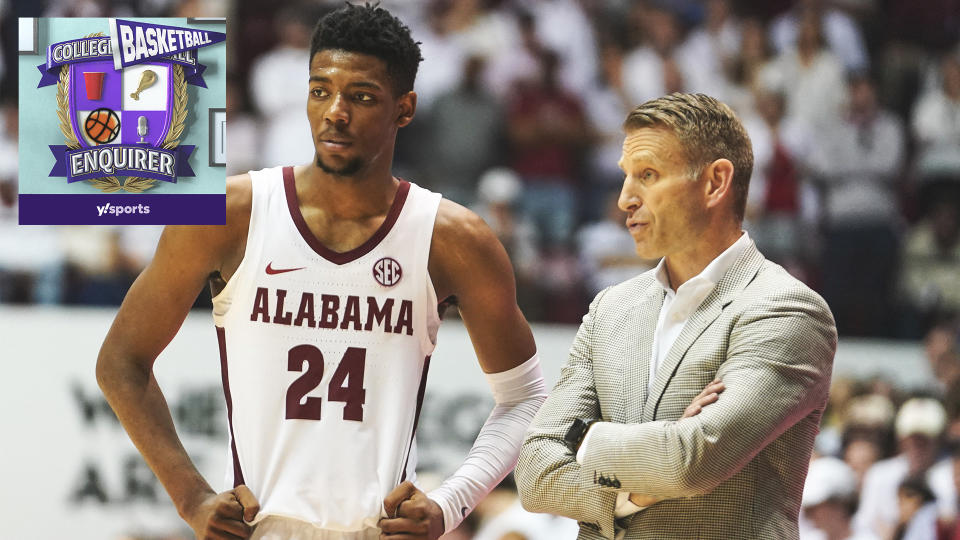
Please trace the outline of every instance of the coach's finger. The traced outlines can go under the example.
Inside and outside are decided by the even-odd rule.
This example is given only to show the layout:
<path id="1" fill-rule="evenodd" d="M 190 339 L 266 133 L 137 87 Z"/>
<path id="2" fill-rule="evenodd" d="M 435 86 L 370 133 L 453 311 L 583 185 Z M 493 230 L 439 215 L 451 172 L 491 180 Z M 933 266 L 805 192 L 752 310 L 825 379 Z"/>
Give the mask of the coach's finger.
<path id="1" fill-rule="evenodd" d="M 418 491 L 418 490 L 411 481 L 405 481 L 392 490 L 384 499 L 383 503 L 384 509 L 389 517 L 395 517 L 399 505 Z"/>
<path id="2" fill-rule="evenodd" d="M 239 503 L 242 507 L 243 511 L 242 516 L 245 521 L 249 522 L 254 520 L 260 509 L 259 503 L 252 491 L 246 486 L 242 484 L 233 489 Z"/>
<path id="3" fill-rule="evenodd" d="M 705 387 L 697 397 L 702 398 L 714 393 L 718 393 L 722 392 L 726 388 L 723 382 L 719 380 L 714 380 Z"/>

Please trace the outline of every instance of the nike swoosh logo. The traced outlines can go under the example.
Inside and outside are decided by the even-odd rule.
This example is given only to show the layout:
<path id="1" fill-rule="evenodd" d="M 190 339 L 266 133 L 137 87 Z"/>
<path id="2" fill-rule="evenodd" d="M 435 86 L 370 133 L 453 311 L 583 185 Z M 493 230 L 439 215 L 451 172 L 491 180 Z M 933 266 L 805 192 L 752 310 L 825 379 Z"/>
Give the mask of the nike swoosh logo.
<path id="1" fill-rule="evenodd" d="M 267 266 L 265 270 L 268 275 L 272 275 L 284 273 L 304 269 L 305 267 L 296 268 L 280 269 L 276 269 L 272 268 L 272 260 Z"/>

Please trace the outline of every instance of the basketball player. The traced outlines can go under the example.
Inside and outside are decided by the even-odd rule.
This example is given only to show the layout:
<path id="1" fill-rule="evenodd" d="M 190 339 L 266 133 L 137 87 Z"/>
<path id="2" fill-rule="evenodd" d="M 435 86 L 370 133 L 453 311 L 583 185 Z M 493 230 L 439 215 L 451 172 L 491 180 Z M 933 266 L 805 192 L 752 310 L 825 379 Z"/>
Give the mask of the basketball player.
<path id="1" fill-rule="evenodd" d="M 166 228 L 153 259 L 128 292 L 100 352 L 97 374 L 101 387 L 130 436 L 198 538 L 327 539 L 434 538 L 456 527 L 473 507 L 514 467 L 526 428 L 546 395 L 532 333 L 517 305 L 511 264 L 495 236 L 475 213 L 390 174 L 397 130 L 413 120 L 417 98 L 412 89 L 421 53 L 406 27 L 383 8 L 349 5 L 321 19 L 312 38 L 307 111 L 316 152 L 313 164 L 267 169 L 227 179 L 227 226 Z M 217 494 L 194 467 L 176 435 L 164 397 L 152 373 L 153 362 L 175 334 L 210 275 L 230 433 L 230 490 Z M 497 403 L 462 466 L 436 490 L 424 494 L 414 484 L 416 423 L 440 318 L 438 299 L 457 303 Z"/>

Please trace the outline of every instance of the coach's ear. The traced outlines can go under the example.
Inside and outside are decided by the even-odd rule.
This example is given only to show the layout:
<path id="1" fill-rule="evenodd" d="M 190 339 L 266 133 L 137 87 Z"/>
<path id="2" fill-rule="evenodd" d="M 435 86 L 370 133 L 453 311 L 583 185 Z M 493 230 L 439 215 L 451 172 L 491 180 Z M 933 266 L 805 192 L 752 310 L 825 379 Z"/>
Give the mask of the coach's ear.
<path id="1" fill-rule="evenodd" d="M 725 158 L 721 158 L 714 161 L 705 168 L 704 173 L 707 181 L 704 186 L 704 189 L 707 207 L 710 208 L 720 205 L 723 201 L 730 201 L 733 197 L 733 190 L 732 186 L 734 173 L 734 167 L 731 161 Z"/>
<path id="2" fill-rule="evenodd" d="M 417 103 L 417 94 L 413 91 L 409 91 L 399 97 L 397 103 L 397 127 L 404 127 L 410 123 L 414 117 Z"/>

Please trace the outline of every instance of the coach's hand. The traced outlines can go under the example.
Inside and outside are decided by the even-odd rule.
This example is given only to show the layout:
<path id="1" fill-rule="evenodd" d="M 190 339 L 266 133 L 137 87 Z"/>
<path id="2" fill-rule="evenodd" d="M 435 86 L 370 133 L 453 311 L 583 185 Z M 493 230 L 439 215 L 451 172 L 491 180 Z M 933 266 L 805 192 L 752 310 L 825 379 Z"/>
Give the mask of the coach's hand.
<path id="1" fill-rule="evenodd" d="M 398 486 L 385 497 L 383 504 L 388 517 L 380 519 L 379 524 L 381 531 L 381 539 L 398 540 L 417 539 L 434 540 L 442 535 L 444 531 L 444 521 L 441 508 L 436 502 L 430 499 L 411 482 L 405 481 Z"/>
<path id="2" fill-rule="evenodd" d="M 244 521 L 253 521 L 260 508 L 259 503 L 254 495 L 244 484 L 235 488 L 216 495 L 212 494 L 201 502 L 187 519 L 198 540 L 227 540 L 246 539 L 250 537 L 253 528 Z"/>
<path id="3" fill-rule="evenodd" d="M 691 403 L 685 410 L 682 418 L 687 418 L 695 416 L 701 412 L 704 407 L 717 401 L 719 394 L 726 388 L 720 379 L 715 379 L 708 384 L 701 393 L 696 396 Z M 632 493 L 629 496 L 629 501 L 641 507 L 647 507 L 664 499 L 652 496 L 644 495 Z"/>
<path id="4" fill-rule="evenodd" d="M 708 384 L 701 393 L 696 396 L 691 403 L 685 410 L 682 418 L 686 418 L 694 416 L 700 413 L 704 407 L 717 401 L 719 395 L 725 388 L 724 383 L 719 379 L 715 379 Z"/>

